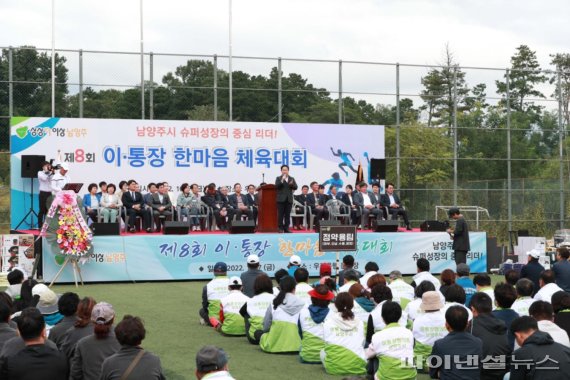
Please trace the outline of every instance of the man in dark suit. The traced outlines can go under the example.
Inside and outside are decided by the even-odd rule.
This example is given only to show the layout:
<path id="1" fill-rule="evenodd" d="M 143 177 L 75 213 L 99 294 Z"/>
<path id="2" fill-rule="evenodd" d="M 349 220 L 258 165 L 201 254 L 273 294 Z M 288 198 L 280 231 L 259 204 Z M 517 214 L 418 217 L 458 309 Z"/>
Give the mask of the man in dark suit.
<path id="1" fill-rule="evenodd" d="M 229 187 L 225 186 L 222 186 L 217 193 L 217 201 L 225 211 L 226 229 L 228 229 L 232 222 L 236 211 L 231 205 L 229 199 Z M 224 212 L 220 213 L 224 215 Z"/>
<path id="2" fill-rule="evenodd" d="M 294 199 L 302 205 L 304 206 L 307 205 L 307 196 L 309 189 L 308 185 L 303 185 L 301 194 L 296 195 L 295 194 Z M 301 230 L 301 224 L 303 220 L 302 217 L 293 217 L 293 224 L 294 229 Z M 297 214 L 302 213 L 305 208 L 304 207 L 296 206 L 295 211 Z"/>
<path id="3" fill-rule="evenodd" d="M 249 203 L 252 207 L 253 214 L 253 218 L 256 222 L 257 221 L 258 211 L 258 196 L 255 192 L 256 188 L 255 185 L 251 184 L 247 186 L 247 192 L 246 197 Z"/>
<path id="4" fill-rule="evenodd" d="M 327 200 L 325 195 L 319 192 L 319 184 L 315 181 L 310 184 L 312 192 L 307 195 L 307 203 L 310 207 L 314 218 L 314 227 L 315 231 L 318 231 L 321 220 L 328 218 L 328 211 L 325 205 Z"/>
<path id="5" fill-rule="evenodd" d="M 164 183 L 157 183 L 158 191 L 152 194 L 150 201 L 150 205 L 152 209 L 152 215 L 153 215 L 156 228 L 156 232 L 160 232 L 165 220 L 170 219 L 172 220 L 173 213 L 172 204 L 170 198 L 168 194 L 168 189 L 164 185 Z"/>
<path id="6" fill-rule="evenodd" d="M 387 207 L 389 213 L 392 217 L 392 219 L 397 219 L 398 215 L 402 215 L 406 226 L 407 230 L 411 230 L 410 224 L 408 218 L 406 210 L 401 206 L 401 202 L 398 196 L 394 192 L 394 184 L 390 182 L 387 185 L 385 194 L 381 194 L 380 203 L 382 207 Z M 388 215 L 384 214 L 384 216 L 387 220 Z"/>
<path id="7" fill-rule="evenodd" d="M 233 209 L 235 211 L 236 219 L 239 220 L 241 219 L 242 215 L 246 215 L 248 220 L 253 220 L 253 212 L 251 208 L 248 197 L 241 193 L 241 184 L 237 183 L 234 186 L 234 194 L 231 194 L 228 198 L 229 200 L 229 204 Z"/>
<path id="8" fill-rule="evenodd" d="M 453 244 L 452 248 L 454 251 L 454 255 L 456 264 L 466 263 L 466 259 L 467 253 L 470 249 L 470 245 L 468 225 L 460 211 L 458 207 L 451 207 L 448 212 L 449 217 L 455 220 L 456 224 L 454 229 L 449 228 L 447 231 L 450 235 L 453 240 Z"/>
<path id="9" fill-rule="evenodd" d="M 358 218 L 360 215 L 360 211 L 358 207 L 354 202 L 353 189 L 352 185 L 349 184 L 345 186 L 345 192 L 342 197 L 342 202 L 348 206 L 350 210 L 350 214 L 351 224 L 358 225 Z"/>
<path id="10" fill-rule="evenodd" d="M 126 209 L 128 220 L 129 232 L 135 232 L 135 227 L 136 217 L 139 216 L 143 219 L 143 227 L 147 232 L 151 232 L 151 218 L 150 211 L 145 206 L 142 194 L 136 190 L 138 185 L 135 180 L 129 180 L 127 184 L 128 186 L 128 191 L 124 192 L 122 196 L 122 202 Z"/>
<path id="11" fill-rule="evenodd" d="M 279 232 L 289 233 L 290 213 L 293 202 L 293 193 L 298 187 L 294 178 L 289 175 L 289 169 L 288 165 L 281 165 L 281 176 L 277 177 L 275 181 L 275 184 L 277 188 L 277 204 L 278 216 Z"/>
<path id="12" fill-rule="evenodd" d="M 227 230 L 226 217 L 227 213 L 227 209 L 223 206 L 223 202 L 220 198 L 216 189 L 216 186 L 213 182 L 206 187 L 202 200 L 207 206 L 211 208 L 217 225 L 219 229 L 223 231 Z"/>
<path id="13" fill-rule="evenodd" d="M 361 209 L 362 213 L 362 219 L 361 223 L 364 230 L 370 227 L 368 224 L 369 216 L 373 216 L 377 219 L 381 217 L 381 211 L 378 207 L 378 201 L 372 192 L 368 192 L 368 185 L 364 182 L 360 182 L 360 191 L 354 194 L 353 198 L 355 205 Z"/>

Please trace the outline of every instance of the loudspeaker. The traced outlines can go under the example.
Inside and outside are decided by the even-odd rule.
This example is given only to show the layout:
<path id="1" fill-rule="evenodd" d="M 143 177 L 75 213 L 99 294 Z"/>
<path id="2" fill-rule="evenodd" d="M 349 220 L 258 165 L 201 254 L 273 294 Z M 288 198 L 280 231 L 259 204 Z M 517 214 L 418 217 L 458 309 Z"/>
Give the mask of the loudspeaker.
<path id="1" fill-rule="evenodd" d="M 94 236 L 103 236 L 116 235 L 120 235 L 120 223 L 101 223 L 93 222 L 90 227 L 92 231 Z"/>
<path id="2" fill-rule="evenodd" d="M 370 178 L 372 182 L 378 182 L 382 179 L 386 179 L 386 160 L 384 159 L 374 159 L 374 158 L 370 160 Z"/>
<path id="3" fill-rule="evenodd" d="M 376 220 L 378 221 L 372 223 L 372 229 L 376 232 L 397 232 L 398 230 L 399 225 L 398 220 Z"/>
<path id="4" fill-rule="evenodd" d="M 45 161 L 45 156 L 41 155 L 21 155 L 21 178 L 36 178 L 38 173 L 42 168 L 43 164 Z"/>
<path id="5" fill-rule="evenodd" d="M 435 220 L 427 220 L 420 224 L 420 231 L 425 232 L 435 231 L 440 232 L 445 232 L 449 226 L 449 222 L 445 221 L 446 222 L 442 222 Z"/>
<path id="6" fill-rule="evenodd" d="M 333 220 L 324 220 L 320 222 L 320 226 L 324 226 L 322 227 L 329 226 L 340 226 L 341 224 L 340 220 L 336 219 L 331 219 Z"/>
<path id="7" fill-rule="evenodd" d="M 188 234 L 190 228 L 187 222 L 169 221 L 165 221 L 163 229 L 163 234 L 168 235 L 173 234 L 177 235 L 181 235 Z"/>
<path id="8" fill-rule="evenodd" d="M 229 232 L 231 234 L 239 234 L 254 233 L 255 231 L 255 222 L 252 220 L 237 220 L 233 221 L 230 227 Z"/>

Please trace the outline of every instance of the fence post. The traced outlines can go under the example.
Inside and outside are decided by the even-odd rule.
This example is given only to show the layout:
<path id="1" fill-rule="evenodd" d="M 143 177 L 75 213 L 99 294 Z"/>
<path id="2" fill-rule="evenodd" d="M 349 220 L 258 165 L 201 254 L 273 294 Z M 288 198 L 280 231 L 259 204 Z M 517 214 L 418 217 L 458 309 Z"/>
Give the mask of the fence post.
<path id="1" fill-rule="evenodd" d="M 456 205 L 458 204 L 458 154 L 458 139 L 457 116 L 457 66 L 454 66 L 453 71 L 453 119 L 454 141 L 453 152 L 454 156 L 453 167 L 453 204 Z"/>
<path id="2" fill-rule="evenodd" d="M 400 192 L 400 184 L 401 186 L 400 179 L 400 67 L 399 63 L 396 63 L 396 187 Z"/>
<path id="3" fill-rule="evenodd" d="M 557 67 L 557 72 L 558 108 L 559 145 L 559 153 L 560 167 L 559 171 L 560 187 L 560 219 L 559 223 L 560 229 L 564 229 L 565 213 L 565 206 L 564 171 L 564 128 L 562 116 L 562 98 L 561 73 L 561 67 Z"/>
<path id="4" fill-rule="evenodd" d="M 338 123 L 341 124 L 343 123 L 343 111 L 342 90 L 342 60 L 339 60 L 339 68 L 338 93 Z"/>
<path id="5" fill-rule="evenodd" d="M 149 66 L 149 116 L 150 120 L 154 120 L 154 103 L 153 105 L 154 100 L 153 98 L 154 94 L 153 75 L 153 56 L 154 58 L 153 52 L 150 52 L 149 59 L 150 57 Z"/>
<path id="6" fill-rule="evenodd" d="M 280 56 L 278 59 L 278 122 L 282 124 L 282 60 Z"/>
<path id="7" fill-rule="evenodd" d="M 506 122 L 507 130 L 507 191 L 508 225 L 508 231 L 512 231 L 512 193 L 511 152 L 511 120 L 510 97 L 510 71 L 508 68 L 506 71 L 506 98 L 507 118 Z"/>
<path id="8" fill-rule="evenodd" d="M 214 85 L 213 83 L 214 91 L 214 121 L 218 121 L 218 87 L 217 66 L 217 55 L 216 53 L 213 57 L 213 75 Z"/>
<path id="9" fill-rule="evenodd" d="M 83 100 L 83 52 L 81 48 L 79 51 L 79 96 L 78 100 L 79 112 L 79 118 L 83 118 L 83 105 L 84 107 Z"/>
<path id="10" fill-rule="evenodd" d="M 9 107 L 8 114 L 11 119 L 13 116 L 13 49 L 10 45 L 8 52 L 8 82 L 9 80 L 8 99 Z"/>

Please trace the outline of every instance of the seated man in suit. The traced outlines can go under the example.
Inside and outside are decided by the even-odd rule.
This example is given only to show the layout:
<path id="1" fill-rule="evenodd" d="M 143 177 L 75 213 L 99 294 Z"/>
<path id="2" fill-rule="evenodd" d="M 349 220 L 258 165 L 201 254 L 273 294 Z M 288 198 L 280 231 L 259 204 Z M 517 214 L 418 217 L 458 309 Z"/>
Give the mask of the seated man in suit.
<path id="1" fill-rule="evenodd" d="M 309 189 L 308 185 L 303 185 L 302 187 L 301 194 L 295 195 L 294 196 L 295 200 L 303 205 L 307 205 L 308 201 L 307 200 L 307 196 Z M 298 230 L 302 230 L 301 224 L 303 220 L 302 217 L 292 217 L 293 223 L 293 228 Z M 303 208 L 298 206 L 294 206 L 295 208 L 295 213 L 300 214 L 298 213 L 302 213 Z M 307 216 L 308 218 L 308 213 Z"/>
<path id="2" fill-rule="evenodd" d="M 408 218 L 406 210 L 402 206 L 399 198 L 394 192 L 394 183 L 388 182 L 386 189 L 386 193 L 381 196 L 380 202 L 383 207 L 388 207 L 388 211 L 392 217 L 392 219 L 398 219 L 398 215 L 402 215 L 406 226 L 406 230 L 411 230 L 410 224 Z M 387 215 L 384 216 L 387 218 Z"/>
<path id="3" fill-rule="evenodd" d="M 168 188 L 164 187 L 164 183 L 158 183 L 157 186 L 158 191 L 152 194 L 150 206 L 151 206 L 155 224 L 156 226 L 156 232 L 160 232 L 165 220 L 170 219 L 172 220 L 173 213 L 172 212 L 172 204 L 170 198 L 168 194 Z"/>
<path id="4" fill-rule="evenodd" d="M 322 194 L 319 190 L 319 186 L 318 182 L 314 181 L 310 184 L 312 192 L 307 195 L 307 204 L 311 209 L 314 216 L 314 227 L 315 231 L 318 231 L 321 220 L 328 218 L 328 211 L 325 206 L 326 202 L 326 195 Z"/>
<path id="5" fill-rule="evenodd" d="M 366 182 L 360 182 L 360 191 L 354 194 L 354 202 L 357 206 L 361 208 L 362 214 L 362 228 L 365 229 L 371 228 L 368 224 L 369 216 L 373 216 L 377 219 L 382 217 L 382 211 L 377 207 L 378 201 L 373 193 L 368 193 L 368 186 Z"/>
<path id="6" fill-rule="evenodd" d="M 226 211 L 226 225 L 230 225 L 233 220 L 233 216 L 235 215 L 236 210 L 230 205 L 229 198 L 229 187 L 225 186 L 221 186 L 217 194 L 217 200 Z M 226 231 L 228 228 L 226 227 Z"/>
<path id="7" fill-rule="evenodd" d="M 151 232 L 151 217 L 150 210 L 146 208 L 143 199 L 143 195 L 138 191 L 139 187 L 136 181 L 131 179 L 127 182 L 128 190 L 122 193 L 122 202 L 126 209 L 128 220 L 128 224 L 129 232 L 135 232 L 135 227 L 136 217 L 139 216 L 143 219 L 143 227 L 147 232 Z"/>
<path id="8" fill-rule="evenodd" d="M 252 206 L 253 216 L 253 220 L 257 221 L 258 211 L 258 197 L 255 191 L 256 189 L 255 185 L 251 184 L 247 186 L 247 192 L 246 196 L 248 200 L 248 203 Z"/>
<path id="9" fill-rule="evenodd" d="M 345 186 L 345 192 L 342 197 L 342 201 L 350 208 L 350 220 L 351 224 L 355 225 L 359 225 L 358 219 L 360 215 L 360 210 L 358 206 L 354 202 L 353 189 L 352 185 L 349 184 Z"/>
<path id="10" fill-rule="evenodd" d="M 241 184 L 237 182 L 234 186 L 234 193 L 228 197 L 229 201 L 229 204 L 235 212 L 236 218 L 237 220 L 241 220 L 242 215 L 246 215 L 248 220 L 253 220 L 253 212 L 247 196 L 243 195 L 241 192 Z"/>
<path id="11" fill-rule="evenodd" d="M 153 182 L 150 182 L 147 187 L 148 193 L 147 193 L 143 195 L 143 199 L 144 203 L 150 207 L 152 202 L 153 195 L 158 191 L 157 184 Z"/>
<path id="12" fill-rule="evenodd" d="M 218 198 L 218 193 L 216 189 L 216 184 L 212 183 L 206 186 L 202 200 L 207 206 L 211 208 L 217 225 L 220 230 L 227 230 L 226 220 L 227 212 L 226 208 L 222 206 L 222 202 Z"/>

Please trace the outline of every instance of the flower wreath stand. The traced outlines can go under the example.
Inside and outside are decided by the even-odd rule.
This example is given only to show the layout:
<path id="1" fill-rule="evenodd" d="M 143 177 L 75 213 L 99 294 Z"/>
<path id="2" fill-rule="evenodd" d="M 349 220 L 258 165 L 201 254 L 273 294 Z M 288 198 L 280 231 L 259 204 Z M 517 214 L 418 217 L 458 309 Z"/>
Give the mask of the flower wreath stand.
<path id="1" fill-rule="evenodd" d="M 78 203 L 76 194 L 72 191 L 60 191 L 54 198 L 46 216 L 46 220 L 41 231 L 41 236 L 46 236 L 51 234 L 53 244 L 56 244 L 60 254 L 66 257 L 61 267 L 49 285 L 51 287 L 70 263 L 72 267 L 75 285 L 78 286 L 78 278 L 83 286 L 83 281 L 81 273 L 80 264 L 86 261 L 92 247 L 93 235 L 86 222 Z"/>

